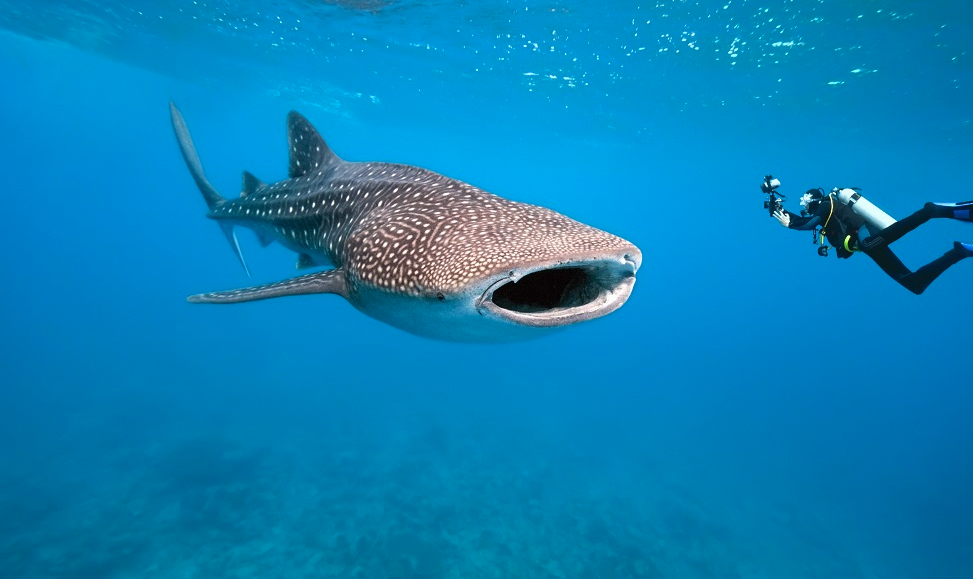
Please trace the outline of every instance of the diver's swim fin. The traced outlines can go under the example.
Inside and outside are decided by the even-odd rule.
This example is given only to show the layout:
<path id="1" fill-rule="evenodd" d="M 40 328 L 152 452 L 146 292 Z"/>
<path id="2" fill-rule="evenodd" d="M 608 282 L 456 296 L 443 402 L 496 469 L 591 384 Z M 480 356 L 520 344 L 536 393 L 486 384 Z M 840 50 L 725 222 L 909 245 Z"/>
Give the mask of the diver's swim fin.
<path id="1" fill-rule="evenodd" d="M 931 203 L 926 206 L 932 206 L 935 217 L 946 218 L 950 218 L 962 221 L 973 222 L 973 200 L 954 203 Z"/>
<path id="2" fill-rule="evenodd" d="M 963 252 L 965 253 L 965 257 L 973 257 L 973 244 L 958 242 L 957 240 L 954 244 L 954 251 Z"/>

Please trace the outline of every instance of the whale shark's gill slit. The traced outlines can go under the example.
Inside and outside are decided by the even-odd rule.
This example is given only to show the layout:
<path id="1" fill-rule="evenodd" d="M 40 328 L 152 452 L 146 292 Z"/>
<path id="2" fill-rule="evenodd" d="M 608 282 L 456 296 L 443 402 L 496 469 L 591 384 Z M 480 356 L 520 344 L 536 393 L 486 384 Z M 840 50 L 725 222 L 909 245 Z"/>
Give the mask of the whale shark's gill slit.
<path id="1" fill-rule="evenodd" d="M 529 274 L 517 281 L 508 283 L 496 289 L 492 297 L 493 303 L 501 308 L 520 313 L 538 313 L 552 310 L 584 306 L 596 300 L 606 288 L 605 280 L 594 269 L 577 267 L 565 267 L 538 271 Z"/>

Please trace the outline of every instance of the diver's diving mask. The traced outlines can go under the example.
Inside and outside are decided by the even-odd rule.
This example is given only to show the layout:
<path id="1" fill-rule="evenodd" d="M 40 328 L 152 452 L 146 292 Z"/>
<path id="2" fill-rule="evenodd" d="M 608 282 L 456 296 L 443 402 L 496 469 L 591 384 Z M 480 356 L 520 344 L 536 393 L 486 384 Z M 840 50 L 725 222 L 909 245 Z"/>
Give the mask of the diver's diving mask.
<path id="1" fill-rule="evenodd" d="M 810 190 L 801 197 L 800 204 L 804 209 L 807 214 L 812 215 L 816 212 L 823 196 L 818 190 Z"/>

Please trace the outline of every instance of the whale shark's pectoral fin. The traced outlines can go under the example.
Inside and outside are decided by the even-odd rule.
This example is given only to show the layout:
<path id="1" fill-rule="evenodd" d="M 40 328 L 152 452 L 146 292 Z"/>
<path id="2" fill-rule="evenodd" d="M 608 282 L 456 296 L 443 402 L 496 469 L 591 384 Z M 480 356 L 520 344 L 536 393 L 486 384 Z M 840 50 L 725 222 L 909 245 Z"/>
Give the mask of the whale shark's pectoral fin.
<path id="1" fill-rule="evenodd" d="M 286 296 L 327 293 L 337 294 L 347 298 L 347 293 L 344 270 L 340 269 L 334 269 L 293 278 L 278 282 L 264 285 L 232 290 L 194 295 L 187 298 L 190 303 L 211 303 L 222 304 L 247 302 Z"/>

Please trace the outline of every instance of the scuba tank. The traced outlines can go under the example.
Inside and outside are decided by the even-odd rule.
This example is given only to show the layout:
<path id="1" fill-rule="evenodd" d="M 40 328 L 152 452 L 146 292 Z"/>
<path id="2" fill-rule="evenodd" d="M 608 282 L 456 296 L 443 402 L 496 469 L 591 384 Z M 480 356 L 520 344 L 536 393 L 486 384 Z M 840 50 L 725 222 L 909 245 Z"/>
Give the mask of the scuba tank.
<path id="1" fill-rule="evenodd" d="M 832 193 L 836 195 L 839 202 L 846 205 L 865 220 L 865 225 L 870 235 L 874 236 L 897 221 L 863 197 L 855 190 L 850 188 L 838 189 L 836 187 Z"/>

